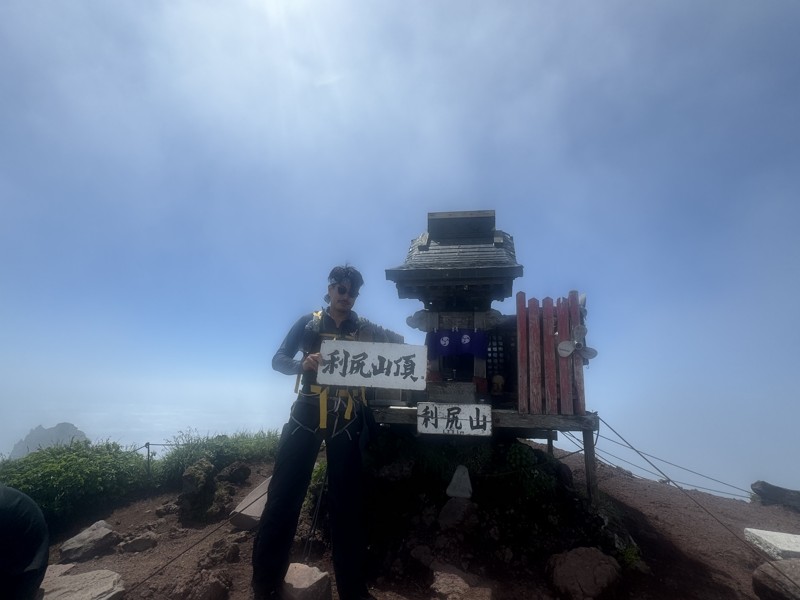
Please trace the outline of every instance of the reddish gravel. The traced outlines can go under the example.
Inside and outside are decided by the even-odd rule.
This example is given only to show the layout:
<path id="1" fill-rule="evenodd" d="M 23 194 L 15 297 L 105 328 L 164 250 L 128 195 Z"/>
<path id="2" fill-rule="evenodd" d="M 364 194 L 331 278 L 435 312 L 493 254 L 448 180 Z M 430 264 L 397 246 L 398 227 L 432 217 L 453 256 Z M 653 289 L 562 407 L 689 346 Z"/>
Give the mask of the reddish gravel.
<path id="1" fill-rule="evenodd" d="M 764 561 L 744 539 L 743 530 L 748 527 L 800 534 L 800 513 L 786 508 L 723 498 L 697 491 L 685 492 L 666 484 L 640 479 L 621 469 L 599 465 L 598 472 L 601 505 L 621 515 L 629 531 L 641 549 L 645 567 L 639 571 L 627 573 L 621 596 L 638 600 L 713 599 L 755 599 L 751 584 L 752 571 Z M 119 572 L 125 583 L 127 600 L 171 598 L 176 584 L 191 585 L 214 543 L 220 540 L 238 544 L 240 551 L 239 562 L 225 562 L 211 568 L 224 570 L 232 584 L 228 600 L 250 600 L 249 586 L 252 533 L 235 532 L 227 523 L 195 528 L 182 528 L 173 514 L 158 519 L 155 509 L 175 499 L 174 493 L 135 502 L 102 517 L 121 534 L 154 530 L 160 535 L 156 548 L 135 554 L 111 554 L 77 565 L 72 572 L 107 569 Z M 494 600 L 531 598 L 544 600 L 556 597 L 545 585 L 539 565 L 525 574 L 513 574 L 485 584 L 492 586 Z M 386 577 L 375 581 L 372 592 L 378 600 L 418 600 L 435 598 L 427 581 Z M 237 502 L 270 473 L 270 465 L 254 467 L 249 483 L 238 491 Z M 563 459 L 573 470 L 577 486 L 583 481 L 583 456 L 574 455 Z M 332 573 L 328 555 L 313 558 L 309 563 Z M 51 549 L 51 563 L 58 561 L 58 547 L 62 540 L 56 540 Z"/>

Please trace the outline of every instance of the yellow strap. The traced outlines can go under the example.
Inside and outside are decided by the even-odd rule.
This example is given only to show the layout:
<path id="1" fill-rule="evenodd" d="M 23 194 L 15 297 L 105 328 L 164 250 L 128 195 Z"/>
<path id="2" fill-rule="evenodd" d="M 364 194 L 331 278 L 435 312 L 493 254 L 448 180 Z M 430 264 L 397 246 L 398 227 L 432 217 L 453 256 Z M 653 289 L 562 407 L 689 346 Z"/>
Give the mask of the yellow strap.
<path id="1" fill-rule="evenodd" d="M 348 388 L 347 393 L 348 402 L 345 413 L 345 418 L 349 420 L 352 416 L 354 405 L 353 396 Z M 365 392 L 366 388 L 362 387 L 361 390 L 361 398 L 366 406 L 366 396 Z"/>
<path id="2" fill-rule="evenodd" d="M 350 420 L 352 417 L 354 403 L 353 402 L 352 395 L 351 395 L 348 390 L 348 396 L 347 405 L 345 413 L 345 419 Z"/>
<path id="3" fill-rule="evenodd" d="M 320 429 L 327 429 L 327 412 L 328 390 L 328 386 L 311 385 L 309 388 L 312 394 L 319 394 L 320 418 Z M 355 405 L 351 391 L 346 388 L 338 390 L 338 397 L 343 398 L 347 398 L 347 404 L 344 416 L 347 420 L 352 419 Z M 363 391 L 362 387 L 362 397 L 364 397 Z"/>
<path id="4" fill-rule="evenodd" d="M 327 410 L 328 388 L 324 386 L 319 393 L 320 419 L 319 425 L 320 429 L 326 429 L 327 425 Z"/>

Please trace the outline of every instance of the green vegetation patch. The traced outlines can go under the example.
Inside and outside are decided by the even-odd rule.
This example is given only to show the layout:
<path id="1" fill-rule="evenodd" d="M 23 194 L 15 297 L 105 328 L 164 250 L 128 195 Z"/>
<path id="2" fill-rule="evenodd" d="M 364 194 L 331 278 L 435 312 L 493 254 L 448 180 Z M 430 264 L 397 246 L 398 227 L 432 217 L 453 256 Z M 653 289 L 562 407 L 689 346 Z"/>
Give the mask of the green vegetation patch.
<path id="1" fill-rule="evenodd" d="M 167 449 L 162 457 L 153 452 L 143 454 L 142 449 L 123 448 L 118 443 L 79 441 L 38 450 L 20 459 L 0 461 L 0 482 L 26 493 L 41 507 L 52 534 L 58 532 L 78 520 L 104 510 L 110 510 L 136 496 L 160 490 L 179 488 L 185 469 L 204 457 L 218 470 L 238 460 L 245 462 L 270 462 L 275 458 L 278 440 L 278 431 L 250 433 L 243 432 L 232 435 L 203 436 L 190 431 L 180 433 L 166 445 Z"/>

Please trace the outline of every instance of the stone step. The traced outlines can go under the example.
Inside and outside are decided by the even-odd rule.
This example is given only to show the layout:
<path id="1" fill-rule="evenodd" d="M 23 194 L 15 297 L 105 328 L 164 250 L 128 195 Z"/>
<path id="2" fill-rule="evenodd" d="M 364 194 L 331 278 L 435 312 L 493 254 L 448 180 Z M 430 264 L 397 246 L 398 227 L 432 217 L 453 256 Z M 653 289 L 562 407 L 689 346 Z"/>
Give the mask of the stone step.
<path id="1" fill-rule="evenodd" d="M 775 559 L 800 558 L 800 535 L 777 532 L 750 528 L 745 528 L 744 533 L 746 540 L 770 556 Z"/>

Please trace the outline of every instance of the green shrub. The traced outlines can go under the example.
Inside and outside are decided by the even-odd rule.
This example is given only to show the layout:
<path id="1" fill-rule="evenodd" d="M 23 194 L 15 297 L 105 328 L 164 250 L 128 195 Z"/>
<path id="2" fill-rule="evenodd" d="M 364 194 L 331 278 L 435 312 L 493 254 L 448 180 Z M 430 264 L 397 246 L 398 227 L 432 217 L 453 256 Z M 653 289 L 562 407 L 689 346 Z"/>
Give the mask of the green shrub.
<path id="1" fill-rule="evenodd" d="M 208 459 L 218 471 L 235 461 L 254 462 L 262 461 L 267 462 L 274 460 L 277 449 L 278 433 L 272 430 L 266 432 L 260 431 L 256 433 L 239 432 L 232 435 L 201 436 L 194 429 L 177 434 L 168 444 L 169 449 L 164 456 L 153 463 L 153 479 L 160 486 L 170 488 L 179 487 L 184 470 L 202 458 Z"/>
<path id="2" fill-rule="evenodd" d="M 41 449 L 20 459 L 0 461 L 0 482 L 26 493 L 40 506 L 52 532 L 99 510 L 110 510 L 134 495 L 159 489 L 175 488 L 180 485 L 184 470 L 202 458 L 208 458 L 218 470 L 238 460 L 246 462 L 274 461 L 278 439 L 277 431 L 260 432 L 253 434 L 243 432 L 228 436 L 200 436 L 195 431 L 180 432 L 173 440 L 168 450 L 156 459 L 152 453 L 149 458 L 136 450 L 122 448 L 119 444 L 110 442 L 91 443 L 87 441 L 75 441 L 70 444 Z"/>
<path id="3" fill-rule="evenodd" d="M 75 515 L 85 514 L 101 506 L 116 502 L 130 494 L 147 488 L 149 484 L 146 469 L 146 461 L 142 455 L 122 448 L 117 443 L 107 442 L 92 444 L 87 441 L 75 441 L 68 445 L 50 447 L 33 452 L 18 460 L 7 461 L 0 465 L 0 481 L 25 493 L 37 502 L 49 523 L 53 526 Z"/>

